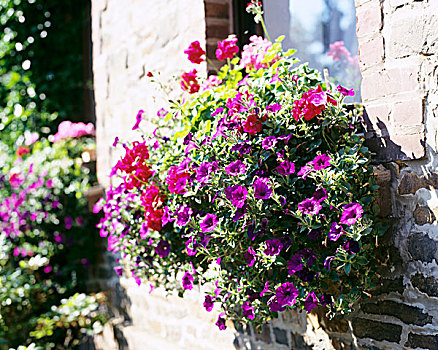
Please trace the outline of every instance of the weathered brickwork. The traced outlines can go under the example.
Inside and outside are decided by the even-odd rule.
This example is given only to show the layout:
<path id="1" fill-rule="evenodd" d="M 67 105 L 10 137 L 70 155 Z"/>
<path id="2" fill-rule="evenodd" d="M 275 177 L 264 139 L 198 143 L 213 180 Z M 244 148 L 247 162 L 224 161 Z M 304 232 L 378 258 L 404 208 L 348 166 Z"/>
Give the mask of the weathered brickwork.
<path id="1" fill-rule="evenodd" d="M 373 297 L 360 303 L 348 318 L 328 320 L 319 309 L 309 315 L 297 311 L 284 313 L 257 332 L 252 326 L 229 325 L 227 331 L 219 332 L 214 324 L 217 314 L 204 312 L 201 291 L 192 291 L 182 300 L 175 296 L 166 297 L 159 289 L 150 294 L 148 286 L 138 287 L 132 280 L 117 277 L 112 270 L 114 258 L 106 254 L 102 243 L 99 263 L 92 271 L 91 289 L 108 291 L 111 319 L 103 335 L 95 339 L 95 347 L 102 350 L 209 349 L 281 350 L 294 349 L 438 349 L 438 56 L 438 0 L 356 0 L 360 63 L 363 76 L 362 95 L 369 119 L 368 134 L 370 147 L 376 152 L 375 176 L 379 185 L 380 216 L 386 219 L 392 228 L 379 243 L 386 246 L 389 259 L 387 267 L 373 292 Z M 109 172 L 117 157 L 111 146 L 116 135 L 122 138 L 136 137 L 131 130 L 138 109 L 144 109 L 147 115 L 155 114 L 159 106 L 158 95 L 145 74 L 160 71 L 164 80 L 192 67 L 182 53 L 191 41 L 198 40 L 207 48 L 207 56 L 214 60 L 217 41 L 226 38 L 232 31 L 232 0 L 92 0 L 94 90 L 96 102 L 98 171 L 99 181 L 105 188 L 110 185 Z M 213 67 L 202 63 L 197 69 L 203 75 Z"/>

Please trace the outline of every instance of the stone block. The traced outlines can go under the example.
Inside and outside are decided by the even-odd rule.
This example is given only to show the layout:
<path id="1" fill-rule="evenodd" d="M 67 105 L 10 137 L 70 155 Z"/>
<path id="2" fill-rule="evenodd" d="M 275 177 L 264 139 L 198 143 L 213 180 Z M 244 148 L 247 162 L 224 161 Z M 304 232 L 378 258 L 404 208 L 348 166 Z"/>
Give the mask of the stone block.
<path id="1" fill-rule="evenodd" d="M 417 273 L 411 278 L 411 282 L 413 286 L 422 292 L 432 297 L 438 297 L 438 280 L 437 278 L 428 276 L 428 277 L 423 276 L 421 273 Z"/>
<path id="2" fill-rule="evenodd" d="M 259 333 L 256 329 L 255 332 L 255 338 L 257 341 L 261 341 L 267 344 L 270 344 L 271 342 L 271 336 L 270 329 L 269 325 L 265 324 L 262 327 L 260 332 Z"/>
<path id="3" fill-rule="evenodd" d="M 411 194 L 415 194 L 417 190 L 421 188 L 425 188 L 427 185 L 427 181 L 425 181 L 424 177 L 420 176 L 415 173 L 411 172 L 403 172 L 398 187 L 398 194 L 401 195 Z"/>
<path id="4" fill-rule="evenodd" d="M 394 135 L 389 137 L 388 141 L 392 143 L 397 151 L 389 158 L 392 160 L 400 159 L 401 160 L 420 159 L 426 157 L 425 138 L 424 132 L 425 131 L 410 135 Z"/>
<path id="5" fill-rule="evenodd" d="M 389 293 L 394 292 L 401 294 L 402 294 L 404 290 L 403 279 L 404 278 L 400 277 L 396 279 L 383 279 L 379 280 L 376 284 L 376 287 L 373 289 L 372 294 L 376 295 Z"/>
<path id="6" fill-rule="evenodd" d="M 374 33 L 379 32 L 382 26 L 382 10 L 379 1 L 372 1 L 370 2 L 364 3 L 359 8 L 357 12 L 357 36 L 362 37 Z"/>
<path id="7" fill-rule="evenodd" d="M 359 46 L 359 53 L 360 61 L 362 65 L 365 69 L 378 63 L 382 62 L 384 57 L 384 44 L 382 35 L 378 35 L 377 37 L 373 38 L 369 41 L 361 42 Z"/>
<path id="8" fill-rule="evenodd" d="M 391 171 L 387 169 L 381 165 L 373 167 L 373 175 L 379 188 L 378 191 L 377 203 L 380 209 L 379 216 L 382 217 L 387 217 L 392 214 L 392 202 L 390 186 L 391 186 Z"/>
<path id="9" fill-rule="evenodd" d="M 363 312 L 371 314 L 386 315 L 395 317 L 407 324 L 414 324 L 419 326 L 423 326 L 432 322 L 432 316 L 428 315 L 429 314 L 423 312 L 420 308 L 392 301 L 387 300 L 377 303 L 365 303 L 361 304 L 361 308 Z"/>
<path id="10" fill-rule="evenodd" d="M 274 331 L 275 341 L 276 343 L 288 346 L 287 330 L 286 332 L 286 330 L 275 327 L 273 330 Z"/>
<path id="11" fill-rule="evenodd" d="M 385 340 L 391 342 L 400 342 L 401 338 L 402 327 L 398 325 L 393 324 L 374 321 L 361 318 L 357 318 L 352 321 L 353 327 L 353 332 L 357 337 L 362 338 L 369 338 L 381 341 Z"/>
<path id="12" fill-rule="evenodd" d="M 413 260 L 418 260 L 429 263 L 433 261 L 437 256 L 436 256 L 438 248 L 438 242 L 433 240 L 426 234 L 415 233 L 410 235 L 408 239 L 408 250 Z"/>
<path id="13" fill-rule="evenodd" d="M 406 344 L 407 347 L 412 348 L 418 348 L 432 350 L 438 350 L 438 335 L 427 335 L 421 334 L 409 333 L 408 336 L 408 340 Z"/>
<path id="14" fill-rule="evenodd" d="M 422 125 L 424 120 L 424 104 L 422 98 L 419 98 L 408 101 L 402 101 L 394 103 L 393 116 L 393 122 L 395 127 L 403 126 L 409 126 Z"/>
<path id="15" fill-rule="evenodd" d="M 432 210 L 427 206 L 421 206 L 417 205 L 417 206 L 413 213 L 414 218 L 417 225 L 433 224 L 432 223 L 436 220 L 436 217 Z"/>

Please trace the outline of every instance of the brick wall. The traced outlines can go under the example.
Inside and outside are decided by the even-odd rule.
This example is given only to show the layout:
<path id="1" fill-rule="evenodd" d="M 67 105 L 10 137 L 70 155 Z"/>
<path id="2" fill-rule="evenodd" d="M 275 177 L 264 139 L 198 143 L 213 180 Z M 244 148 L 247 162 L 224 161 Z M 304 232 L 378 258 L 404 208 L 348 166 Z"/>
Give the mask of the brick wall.
<path id="1" fill-rule="evenodd" d="M 108 290 L 110 310 L 113 316 L 103 335 L 96 339 L 96 348 L 105 350 L 120 349 L 262 349 L 271 350 L 306 349 L 438 349 L 438 156 L 438 17 L 438 0 L 357 0 L 357 29 L 363 78 L 362 95 L 368 115 L 368 143 L 376 153 L 376 178 L 381 187 L 380 192 L 381 215 L 393 225 L 384 242 L 391 260 L 370 300 L 362 302 L 348 318 L 328 321 L 319 310 L 309 315 L 302 312 L 288 312 L 263 327 L 259 334 L 251 327 L 229 326 L 227 331 L 219 333 L 214 325 L 215 315 L 207 313 L 202 309 L 202 292 L 193 291 L 183 300 L 173 296 L 167 299 L 159 289 L 150 294 L 147 286 L 138 287 L 132 280 L 117 277 L 112 271 L 113 257 L 106 255 L 103 243 L 100 263 L 93 271 L 92 288 Z M 213 59 L 216 43 L 232 32 L 231 0 L 128 0 L 92 0 L 93 62 L 98 144 L 98 171 L 100 184 L 109 186 L 108 170 L 117 158 L 110 147 L 116 135 L 123 139 L 133 137 L 131 130 L 137 110 L 143 108 L 148 114 L 156 113 L 159 103 L 153 97 L 159 95 L 150 85 L 145 75 L 147 71 L 161 71 L 166 78 L 190 67 L 182 52 L 192 40 L 198 40 L 207 48 L 208 56 Z M 198 70 L 205 74 L 207 67 L 201 65 Z"/>

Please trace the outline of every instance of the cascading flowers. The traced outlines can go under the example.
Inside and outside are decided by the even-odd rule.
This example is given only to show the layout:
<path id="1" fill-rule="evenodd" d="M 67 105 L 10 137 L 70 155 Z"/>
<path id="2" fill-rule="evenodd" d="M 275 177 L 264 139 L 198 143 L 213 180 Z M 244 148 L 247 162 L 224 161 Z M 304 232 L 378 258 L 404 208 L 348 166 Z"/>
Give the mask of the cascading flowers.
<path id="1" fill-rule="evenodd" d="M 125 145 L 126 154 L 113 169 L 113 175 L 122 178 L 122 183 L 108 192 L 106 200 L 99 203 L 96 212 L 103 208 L 105 214 L 100 223 L 101 235 L 107 237 L 110 250 L 121 251 L 128 259 L 132 274 L 138 282 L 148 279 L 153 286 L 162 285 L 168 289 L 191 290 L 194 284 L 210 286 L 203 305 L 207 311 L 220 310 L 217 326 L 225 330 L 227 318 L 260 324 L 289 308 L 301 308 L 310 313 L 315 307 L 325 307 L 331 315 L 349 312 L 354 301 L 365 295 L 372 285 L 376 263 L 373 253 L 377 236 L 383 233 L 375 218 L 376 210 L 374 203 L 375 190 L 369 153 L 358 133 L 358 109 L 344 104 L 344 97 L 353 92 L 341 86 L 336 88 L 321 80 L 320 74 L 293 57 L 294 51 L 282 52 L 281 38 L 274 42 L 254 36 L 239 57 L 236 36 L 218 43 L 217 59 L 229 61 L 204 89 L 200 89 L 196 70 L 183 74 L 181 86 L 191 96 L 172 104 L 169 112 L 162 108 L 156 115 L 157 128 L 151 136 L 144 135 L 143 141 Z M 200 64 L 205 53 L 198 42 L 193 42 L 185 52 L 193 63 Z M 247 9 L 260 18 L 261 6 L 254 0 Z"/>

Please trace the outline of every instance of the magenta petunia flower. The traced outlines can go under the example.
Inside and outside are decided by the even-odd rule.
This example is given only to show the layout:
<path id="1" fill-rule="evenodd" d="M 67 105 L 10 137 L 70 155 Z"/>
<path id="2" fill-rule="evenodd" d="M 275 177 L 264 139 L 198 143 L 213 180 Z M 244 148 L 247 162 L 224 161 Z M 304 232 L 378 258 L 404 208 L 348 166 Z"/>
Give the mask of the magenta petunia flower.
<path id="1" fill-rule="evenodd" d="M 190 237 L 185 243 L 186 248 L 188 256 L 192 256 L 196 255 L 197 251 L 198 244 L 195 238 L 194 237 Z"/>
<path id="2" fill-rule="evenodd" d="M 227 166 L 226 165 L 225 169 L 228 175 L 233 176 L 237 176 L 241 174 L 244 174 L 246 170 L 246 167 L 244 163 L 243 163 L 239 160 L 236 161 L 231 163 Z"/>
<path id="3" fill-rule="evenodd" d="M 258 199 L 268 199 L 272 196 L 273 191 L 271 187 L 268 183 L 268 178 L 257 178 L 253 184 L 255 192 L 254 193 L 254 197 Z"/>
<path id="4" fill-rule="evenodd" d="M 262 142 L 262 148 L 267 149 L 265 150 L 272 149 L 273 149 L 277 143 L 277 138 L 273 136 L 267 136 Z"/>
<path id="5" fill-rule="evenodd" d="M 136 122 L 132 129 L 133 130 L 134 130 L 138 129 L 141 121 L 142 121 L 142 117 L 144 113 L 144 110 L 139 110 L 136 116 Z"/>
<path id="6" fill-rule="evenodd" d="M 313 195 L 313 199 L 319 202 L 321 202 L 327 199 L 327 192 L 324 188 L 320 187 L 318 187 L 315 191 Z"/>
<path id="7" fill-rule="evenodd" d="M 310 292 L 306 298 L 304 302 L 304 308 L 306 311 L 306 312 L 310 313 L 312 309 L 314 309 L 318 304 L 318 300 L 314 292 Z"/>
<path id="8" fill-rule="evenodd" d="M 281 163 L 276 168 L 278 174 L 283 175 L 289 175 L 294 173 L 295 171 L 295 167 L 294 163 L 286 161 L 284 161 Z"/>
<path id="9" fill-rule="evenodd" d="M 283 244 L 279 239 L 269 239 L 265 241 L 266 245 L 266 249 L 264 251 L 264 253 L 267 255 L 274 256 L 280 254 L 281 250 L 282 250 L 284 245 Z"/>
<path id="10" fill-rule="evenodd" d="M 328 237 L 328 238 L 333 241 L 337 241 L 339 238 L 344 232 L 342 226 L 335 222 L 330 226 Z"/>
<path id="11" fill-rule="evenodd" d="M 194 279 L 193 275 L 186 271 L 182 279 L 182 285 L 185 290 L 191 290 L 193 289 L 193 285 L 192 283 Z"/>
<path id="12" fill-rule="evenodd" d="M 234 185 L 229 187 L 225 189 L 225 192 L 227 199 L 231 201 L 233 205 L 237 208 L 242 208 L 245 204 L 245 202 L 247 198 L 247 193 L 248 195 L 247 189 L 243 186 Z"/>
<path id="13" fill-rule="evenodd" d="M 207 214 L 200 224 L 201 229 L 203 233 L 210 232 L 214 231 L 218 223 L 218 219 L 216 215 L 212 214 Z"/>
<path id="14" fill-rule="evenodd" d="M 189 222 L 193 213 L 193 211 L 189 206 L 185 205 L 184 206 L 180 206 L 180 207 L 176 213 L 177 221 L 176 219 L 178 227 L 179 226 L 182 227 L 186 226 Z"/>
<path id="15" fill-rule="evenodd" d="M 340 85 L 339 84 L 336 90 L 339 91 L 342 95 L 347 96 L 354 96 L 355 92 L 354 93 L 354 89 L 351 89 L 349 90 L 344 87 Z"/>
<path id="16" fill-rule="evenodd" d="M 206 295 L 205 297 L 205 301 L 204 301 L 203 305 L 207 312 L 211 312 L 214 306 L 214 302 L 212 297 L 210 295 Z"/>
<path id="17" fill-rule="evenodd" d="M 331 165 L 330 160 L 332 159 L 331 157 L 326 155 L 327 154 L 322 154 L 317 156 L 316 156 L 314 160 L 310 163 L 313 165 L 314 170 L 321 170 L 326 168 L 330 166 Z"/>
<path id="18" fill-rule="evenodd" d="M 296 300 L 296 298 L 299 294 L 299 292 L 292 283 L 288 282 L 286 282 L 276 289 L 276 293 L 275 295 L 279 305 L 282 306 L 295 304 Z"/>
<path id="19" fill-rule="evenodd" d="M 202 163 L 200 165 L 196 170 L 196 179 L 199 183 L 203 184 L 207 182 L 209 178 L 209 176 L 213 169 L 213 167 L 212 163 L 206 162 Z"/>
<path id="20" fill-rule="evenodd" d="M 343 210 L 340 221 L 341 224 L 350 225 L 354 225 L 357 221 L 361 217 L 363 213 L 363 209 L 361 205 L 358 203 L 350 203 L 343 206 Z"/>
<path id="21" fill-rule="evenodd" d="M 255 318 L 254 309 L 252 306 L 251 307 L 248 301 L 242 305 L 243 315 L 245 317 L 251 320 L 252 320 Z"/>
<path id="22" fill-rule="evenodd" d="M 301 213 L 313 216 L 314 215 L 318 214 L 321 209 L 322 209 L 322 205 L 317 201 L 312 198 L 308 198 L 298 204 L 298 209 Z"/>
<path id="23" fill-rule="evenodd" d="M 306 165 L 302 167 L 297 174 L 301 179 L 306 179 L 307 177 L 313 170 L 310 166 Z"/>
<path id="24" fill-rule="evenodd" d="M 278 301 L 276 296 L 274 296 L 269 299 L 268 304 L 270 311 L 277 312 L 281 312 L 287 309 L 286 308 L 286 307 L 280 304 Z"/>
<path id="25" fill-rule="evenodd" d="M 268 105 L 266 108 L 267 111 L 274 112 L 274 113 L 280 110 L 281 110 L 282 106 L 280 104 L 276 103 L 275 103 L 271 105 Z"/>
<path id="26" fill-rule="evenodd" d="M 253 248 L 251 247 L 250 246 L 244 256 L 246 260 L 249 267 L 253 266 L 255 262 L 255 252 Z"/>
<path id="27" fill-rule="evenodd" d="M 263 289 L 260 293 L 260 297 L 263 297 L 265 293 L 269 291 L 269 286 L 270 288 L 269 282 L 265 282 L 264 288 Z"/>
<path id="28" fill-rule="evenodd" d="M 226 320 L 221 316 L 224 314 L 220 314 L 222 315 L 219 315 L 216 324 L 215 322 L 216 326 L 220 329 L 218 330 L 225 330 L 227 328 L 226 325 Z"/>
<path id="29" fill-rule="evenodd" d="M 344 244 L 343 246 L 344 250 L 350 254 L 355 254 L 359 252 L 360 250 L 360 243 L 354 240 L 347 240 Z"/>

